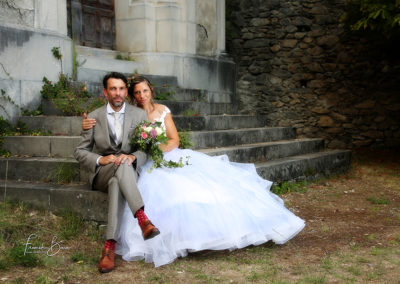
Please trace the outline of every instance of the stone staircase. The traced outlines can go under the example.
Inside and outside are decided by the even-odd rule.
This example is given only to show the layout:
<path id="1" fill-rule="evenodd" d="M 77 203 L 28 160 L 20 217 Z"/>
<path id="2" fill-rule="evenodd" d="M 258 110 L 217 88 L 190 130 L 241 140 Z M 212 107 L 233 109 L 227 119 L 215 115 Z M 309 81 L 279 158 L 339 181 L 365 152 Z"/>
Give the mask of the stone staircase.
<path id="1" fill-rule="evenodd" d="M 210 155 L 228 155 L 231 161 L 254 163 L 259 174 L 264 178 L 278 183 L 282 181 L 312 179 L 322 176 L 346 171 L 350 167 L 351 152 L 344 150 L 328 150 L 324 148 L 324 140 L 316 138 L 310 139 L 306 138 L 296 139 L 296 132 L 294 128 L 286 127 L 267 127 L 268 122 L 264 116 L 237 115 L 237 108 L 232 99 L 232 95 L 211 92 L 203 90 L 180 89 L 173 77 L 152 76 L 151 80 L 156 82 L 156 92 L 160 93 L 173 90 L 174 95 L 171 100 L 159 102 L 168 106 L 172 111 L 175 122 L 179 130 L 190 130 L 194 149 Z M 85 218 L 100 221 L 106 221 L 107 205 L 107 196 L 103 193 L 89 190 L 86 181 L 87 174 L 73 157 L 73 152 L 80 139 L 80 117 L 66 117 L 45 115 L 34 117 L 21 117 L 21 121 L 32 129 L 50 131 L 54 136 L 14 136 L 4 137 L 4 148 L 11 152 L 11 158 L 0 158 L 0 193 L 10 199 L 22 200 L 38 206 L 54 210 L 68 208 L 82 214 Z M 86 83 L 89 89 L 95 93 L 101 90 L 101 85 L 88 76 Z M 57 184 L 62 175 L 71 181 L 67 184 Z M 187 110 L 191 110 L 192 116 L 183 115 Z"/>

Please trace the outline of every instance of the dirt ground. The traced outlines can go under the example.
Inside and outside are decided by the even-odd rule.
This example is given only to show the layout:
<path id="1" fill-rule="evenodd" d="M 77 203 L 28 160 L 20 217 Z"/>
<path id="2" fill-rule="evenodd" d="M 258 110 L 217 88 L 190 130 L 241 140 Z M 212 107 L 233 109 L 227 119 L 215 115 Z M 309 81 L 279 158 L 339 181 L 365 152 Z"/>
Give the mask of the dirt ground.
<path id="1" fill-rule="evenodd" d="M 208 251 L 191 254 L 185 258 L 175 260 L 172 264 L 157 268 L 142 261 L 136 262 L 126 262 L 118 257 L 116 271 L 103 275 L 97 273 L 95 265 L 80 265 L 72 262 L 62 269 L 58 267 L 48 274 L 49 282 L 31 282 L 35 283 L 250 283 L 400 283 L 400 151 L 395 149 L 389 150 L 366 150 L 353 153 L 353 161 L 351 170 L 345 174 L 314 182 L 306 185 L 306 191 L 290 192 L 282 196 L 288 208 L 306 221 L 306 228 L 288 243 L 279 246 L 268 243 L 260 246 L 247 248 L 230 252 L 214 252 Z M 16 268 L 11 271 L 2 272 L 7 282 L 19 275 L 30 273 L 35 276 L 43 268 L 35 268 L 34 272 L 25 268 Z M 69 276 L 62 275 L 68 268 L 70 272 Z"/>

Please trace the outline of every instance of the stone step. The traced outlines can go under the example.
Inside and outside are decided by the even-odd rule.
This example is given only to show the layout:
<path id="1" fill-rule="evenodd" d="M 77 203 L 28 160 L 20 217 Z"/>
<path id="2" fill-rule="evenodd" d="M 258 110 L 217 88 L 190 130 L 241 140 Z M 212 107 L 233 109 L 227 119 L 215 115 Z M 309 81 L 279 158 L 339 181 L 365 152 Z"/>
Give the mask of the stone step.
<path id="1" fill-rule="evenodd" d="M 327 176 L 334 174 L 343 173 L 349 169 L 351 162 L 351 150 L 327 150 L 319 152 L 287 157 L 262 163 L 256 163 L 256 169 L 258 174 L 262 177 L 277 183 L 284 181 L 310 180 Z"/>
<path id="2" fill-rule="evenodd" d="M 86 170 L 81 170 L 77 161 L 73 158 L 26 157 L 12 157 L 8 158 L 0 158 L 0 178 L 5 178 L 6 176 L 10 179 L 28 181 L 39 181 L 62 182 L 66 180 L 70 181 L 87 181 L 87 175 Z M 281 141 L 251 144 L 238 146 L 213 149 L 201 149 L 200 152 L 213 156 L 226 154 L 232 162 L 238 162 L 253 163 L 276 159 L 293 155 L 303 154 L 322 150 L 323 146 L 323 139 L 298 139 L 290 141 Z"/>
<path id="3" fill-rule="evenodd" d="M 12 157 L 8 158 L 0 158 L 0 178 L 7 178 L 12 180 L 31 181 L 56 182 L 69 182 L 86 181 L 87 179 L 86 171 L 81 171 L 79 164 L 74 158 L 58 158 L 36 157 L 28 157 L 24 158 L 20 157 Z"/>
<path id="4" fill-rule="evenodd" d="M 180 115 L 192 116 L 207 115 L 215 115 L 232 114 L 236 114 L 238 111 L 238 106 L 234 104 L 230 103 L 215 103 L 201 102 L 167 101 L 163 101 L 162 104 L 168 106 L 173 114 Z"/>
<path id="5" fill-rule="evenodd" d="M 155 97 L 156 101 L 162 104 L 164 100 L 181 101 L 196 101 L 200 102 L 221 103 L 229 103 L 234 102 L 232 98 L 233 94 L 226 92 L 215 92 L 206 90 L 194 89 L 188 89 L 176 87 L 166 87 L 154 86 Z M 166 99 L 156 99 L 159 98 L 164 97 L 170 93 L 170 97 Z"/>
<path id="6" fill-rule="evenodd" d="M 184 101 L 162 101 L 161 103 L 169 107 L 172 113 L 178 115 L 194 116 L 205 115 L 214 115 L 233 114 L 237 113 L 238 109 L 237 105 L 229 103 L 212 103 L 206 102 Z M 47 100 L 42 100 L 42 106 L 43 114 L 47 116 L 63 116 L 60 110 L 55 108 L 51 102 Z"/>
<path id="7" fill-rule="evenodd" d="M 106 222 L 107 202 L 107 195 L 101 192 L 90 190 L 87 185 L 78 184 L 74 185 L 64 185 L 34 182 L 20 182 L 2 179 L 0 182 L 3 186 L 0 187 L 0 194 L 10 200 L 17 200 L 26 202 L 36 206 L 54 211 L 64 209 L 70 209 L 80 214 L 86 219 Z M 268 162 L 256 164 L 256 171 L 263 177 L 276 183 L 293 180 L 309 180 L 326 175 L 345 172 L 349 168 L 351 160 L 351 151 L 332 150 L 309 154 L 294 156 Z"/>
<path id="8" fill-rule="evenodd" d="M 173 119 L 179 131 L 180 130 L 189 130 L 193 131 L 210 130 L 221 130 L 236 129 L 257 127 L 264 127 L 268 124 L 267 116 L 240 115 L 217 115 L 195 116 L 173 115 Z"/>
<path id="9" fill-rule="evenodd" d="M 87 184 L 72 184 L 64 185 L 39 182 L 27 182 L 4 180 L 0 180 L 2 185 L 0 189 L 1 195 L 6 197 L 7 200 L 11 200 L 22 201 L 40 208 L 47 209 L 53 212 L 59 211 L 63 209 L 71 210 L 81 215 L 87 220 L 93 220 L 101 222 L 106 222 L 107 218 L 108 198 L 107 194 L 102 192 L 90 190 Z"/>
<path id="10" fill-rule="evenodd" d="M 81 136 L 8 136 L 4 137 L 4 141 L 3 148 L 10 151 L 11 155 L 23 156 L 42 157 L 73 157 L 73 152 L 76 147 L 81 141 Z"/>
<path id="11" fill-rule="evenodd" d="M 208 149 L 201 149 L 199 151 L 211 156 L 226 155 L 228 156 L 230 161 L 246 163 L 264 162 L 285 157 L 320 151 L 324 148 L 324 143 L 323 139 L 316 138 L 312 139 L 306 139 L 300 139 L 280 141 L 268 142 L 227 147 Z"/>
<path id="12" fill-rule="evenodd" d="M 218 130 L 244 128 L 257 127 L 262 127 L 267 124 L 267 120 L 266 116 L 236 115 L 218 115 L 196 116 L 192 116 L 174 115 L 173 118 L 178 130 L 190 130 L 194 131 L 199 130 Z M 20 121 L 26 125 L 28 129 L 35 130 L 40 130 L 46 132 L 50 132 L 54 135 L 71 135 L 78 136 L 81 132 L 81 123 L 82 117 L 66 116 L 20 116 Z"/>
<path id="13" fill-rule="evenodd" d="M 200 131 L 191 132 L 190 134 L 194 149 L 198 149 L 214 147 L 223 147 L 246 144 L 294 139 L 296 134 L 294 128 L 286 128 L 282 127 L 272 128 L 248 128 L 232 130 Z M 81 136 L 5 136 L 4 141 L 3 148 L 10 151 L 11 155 L 39 157 L 73 157 L 74 150 L 81 140 Z"/>
<path id="14" fill-rule="evenodd" d="M 287 127 L 275 127 L 271 128 L 265 127 L 260 128 L 248 128 L 228 130 L 204 131 L 196 131 L 191 133 L 191 137 L 194 144 L 194 149 L 200 149 L 216 147 L 224 147 L 238 145 L 284 140 L 287 140 L 296 138 L 296 130 L 293 128 Z"/>

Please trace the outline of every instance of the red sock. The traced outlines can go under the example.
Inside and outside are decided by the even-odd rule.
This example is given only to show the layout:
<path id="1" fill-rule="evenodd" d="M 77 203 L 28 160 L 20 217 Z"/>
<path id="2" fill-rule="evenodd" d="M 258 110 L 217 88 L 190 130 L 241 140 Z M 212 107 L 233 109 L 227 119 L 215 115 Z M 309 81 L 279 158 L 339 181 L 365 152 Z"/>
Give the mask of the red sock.
<path id="1" fill-rule="evenodd" d="M 112 239 L 108 239 L 110 240 L 106 240 L 104 247 L 104 249 L 109 249 L 115 251 L 115 247 L 116 241 Z"/>
<path id="2" fill-rule="evenodd" d="M 138 220 L 139 225 L 141 225 L 144 221 L 148 220 L 148 218 L 142 209 L 140 209 L 136 212 L 135 216 Z"/>

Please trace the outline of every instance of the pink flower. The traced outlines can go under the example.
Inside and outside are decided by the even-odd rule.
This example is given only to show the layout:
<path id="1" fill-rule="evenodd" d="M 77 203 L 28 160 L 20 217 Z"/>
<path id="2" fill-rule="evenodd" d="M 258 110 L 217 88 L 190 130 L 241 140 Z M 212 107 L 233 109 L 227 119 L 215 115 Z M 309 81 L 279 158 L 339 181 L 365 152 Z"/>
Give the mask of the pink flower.
<path id="1" fill-rule="evenodd" d="M 147 133 L 143 132 L 142 131 L 141 136 L 143 139 L 147 139 L 148 137 Z"/>
<path id="2" fill-rule="evenodd" d="M 152 139 L 155 139 L 157 136 L 157 131 L 154 129 L 153 128 L 150 132 L 150 135 Z"/>

